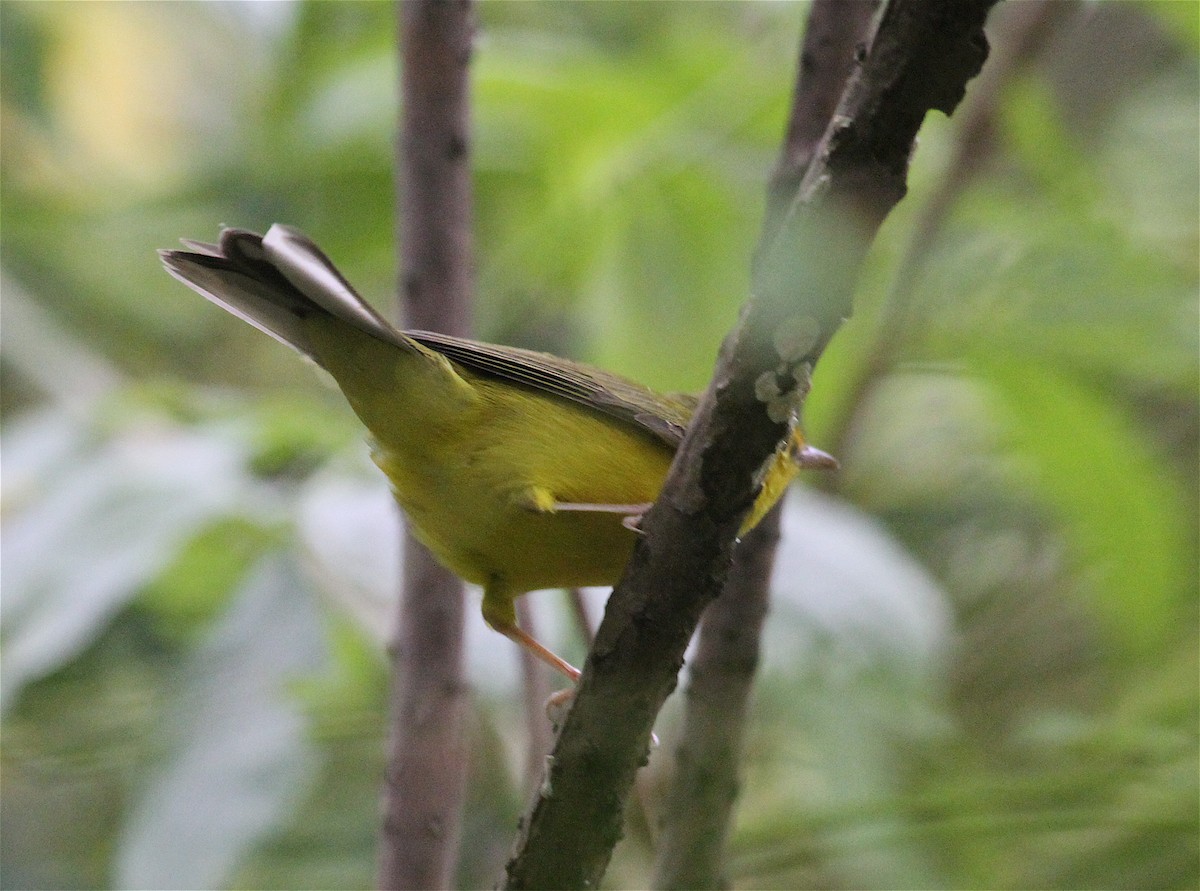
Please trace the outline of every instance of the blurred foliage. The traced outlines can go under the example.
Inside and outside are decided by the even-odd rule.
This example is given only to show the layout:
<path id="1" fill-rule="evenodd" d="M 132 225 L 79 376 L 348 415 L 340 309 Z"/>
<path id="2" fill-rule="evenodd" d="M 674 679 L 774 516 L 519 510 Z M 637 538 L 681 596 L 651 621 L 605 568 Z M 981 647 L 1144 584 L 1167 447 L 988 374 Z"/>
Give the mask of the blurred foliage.
<path id="1" fill-rule="evenodd" d="M 194 297 L 162 274 L 152 251 L 181 237 L 212 238 L 220 222 L 262 228 L 279 219 L 304 227 L 384 309 L 394 282 L 392 163 L 396 84 L 393 7 L 380 3 L 94 4 L 0 2 L 3 377 L 2 737 L 2 887 L 364 887 L 371 884 L 386 702 L 384 653 L 397 560 L 394 513 L 339 396 L 273 342 Z M 1198 876 L 1197 385 L 1198 9 L 1194 3 L 1088 4 L 1002 96 L 989 154 L 928 251 L 904 325 L 884 329 L 882 307 L 922 203 L 944 175 L 956 121 L 928 120 L 914 164 L 911 192 L 880 235 L 850 320 L 818 369 L 807 422 L 814 442 L 841 441 L 842 472 L 821 495 L 805 489 L 790 503 L 729 868 L 735 887 L 1192 888 Z M 587 358 L 663 388 L 699 389 L 744 297 L 766 180 L 783 129 L 804 7 L 793 4 L 484 3 L 474 68 L 479 336 Z M 462 885 L 490 885 L 504 860 L 522 803 L 523 740 L 514 652 L 472 616 L 468 645 L 476 700 Z M 645 886 L 651 834 L 635 819 L 607 877 L 610 887 Z M 668 774 L 679 703 L 670 702 L 642 792 L 651 823 Z M 560 646 L 579 651 L 564 614 L 547 594 L 534 595 Z M 889 358 L 860 391 L 847 385 L 885 351 Z"/>

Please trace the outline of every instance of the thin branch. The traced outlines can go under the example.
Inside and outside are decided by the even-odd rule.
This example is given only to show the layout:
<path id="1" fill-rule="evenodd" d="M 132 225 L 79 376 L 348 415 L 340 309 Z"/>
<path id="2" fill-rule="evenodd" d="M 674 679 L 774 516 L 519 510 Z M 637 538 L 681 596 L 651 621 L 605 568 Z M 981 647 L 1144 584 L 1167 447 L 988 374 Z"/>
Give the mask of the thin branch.
<path id="1" fill-rule="evenodd" d="M 507 866 L 509 888 L 596 888 L 621 832 L 621 815 L 637 770 L 647 759 L 651 727 L 662 704 L 674 687 L 684 651 L 705 607 L 718 595 L 726 577 L 737 531 L 756 494 L 760 469 L 786 434 L 793 413 L 802 407 L 812 367 L 850 310 L 853 288 L 866 251 L 886 215 L 904 194 L 906 173 L 917 130 L 930 108 L 951 112 L 987 54 L 982 25 L 994 0 L 892 0 L 884 11 L 871 46 L 850 84 L 778 234 L 763 254 L 741 322 L 722 347 L 715 374 L 672 465 L 660 498 L 644 519 L 644 531 L 621 583 L 613 592 L 539 796 L 525 822 L 516 855 Z"/>
<path id="2" fill-rule="evenodd" d="M 378 847 L 378 886 L 383 889 L 427 889 L 450 886 L 457 861 L 467 762 L 464 728 L 467 688 L 463 675 L 463 585 L 408 534 L 406 538 L 403 589 L 393 655 L 391 717 L 393 721 Z M 470 172 L 468 165 L 468 67 L 472 29 L 472 7 L 468 2 L 445 3 L 434 0 L 409 0 L 402 5 L 401 23 L 403 115 L 398 161 L 403 315 L 411 326 L 462 334 L 469 328 L 472 281 Z"/>
<path id="3" fill-rule="evenodd" d="M 690 676 L 684 722 L 657 855 L 655 888 L 719 888 L 725 885 L 722 876 L 725 845 L 737 792 L 747 704 L 759 657 L 759 639 L 769 603 L 769 585 L 779 533 L 778 506 L 737 547 L 723 594 L 705 610 Z M 790 115 L 780 155 L 770 181 L 760 251 L 775 238 L 853 69 L 857 47 L 867 39 L 869 25 L 878 5 L 877 0 L 817 0 L 812 4 L 802 40 Z"/>
<path id="4" fill-rule="evenodd" d="M 524 775 L 524 788 L 527 795 L 531 795 L 542 774 L 545 758 L 550 752 L 553 742 L 552 726 L 546 713 L 546 703 L 552 692 L 547 673 L 547 667 L 526 648 L 518 647 L 522 680 L 523 704 L 527 742 Z M 517 598 L 515 603 L 518 625 L 539 640 L 535 611 L 528 597 Z"/>
<path id="5" fill-rule="evenodd" d="M 738 788 L 738 774 L 749 693 L 758 662 L 760 633 L 768 608 L 767 588 L 779 535 L 779 505 L 738 545 L 722 596 L 706 610 L 686 693 L 686 711 L 658 847 L 654 888 L 711 889 L 727 887 L 722 875 L 726 839 Z"/>
<path id="6" fill-rule="evenodd" d="M 654 796 L 651 785 L 640 775 L 635 783 L 633 804 L 627 811 L 629 836 L 652 851 L 656 843 L 656 829 L 654 821 L 651 817 L 652 810 L 651 806 Z M 595 637 L 596 628 L 581 588 L 574 587 L 565 591 L 578 633 L 589 649 Z M 545 764 L 544 759 L 538 767 L 544 768 Z M 541 774 L 539 770 L 538 780 Z"/>
<path id="7" fill-rule="evenodd" d="M 474 8 L 471 0 L 403 0 L 401 22 L 403 114 L 398 164 L 402 173 L 398 200 L 401 256 L 403 313 L 408 327 L 439 331 L 464 336 L 470 333 L 473 272 L 471 175 L 469 160 L 470 138 L 469 66 L 474 27 Z"/>

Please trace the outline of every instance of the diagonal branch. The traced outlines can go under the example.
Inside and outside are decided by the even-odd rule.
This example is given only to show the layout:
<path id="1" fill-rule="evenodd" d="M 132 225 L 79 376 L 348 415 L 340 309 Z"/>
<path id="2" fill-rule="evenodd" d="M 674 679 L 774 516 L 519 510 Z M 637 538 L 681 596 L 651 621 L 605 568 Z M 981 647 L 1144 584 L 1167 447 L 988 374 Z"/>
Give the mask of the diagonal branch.
<path id="1" fill-rule="evenodd" d="M 881 0 L 813 0 L 801 44 L 791 108 L 783 144 L 768 186 L 767 207 L 760 242 L 768 243 L 778 232 L 788 209 L 797 198 L 800 185 L 843 94 L 859 48 L 867 45 L 869 27 Z"/>
<path id="2" fill-rule="evenodd" d="M 705 611 L 691 668 L 684 724 L 665 811 L 656 864 L 655 888 L 717 888 L 726 885 L 721 875 L 725 844 L 737 791 L 747 704 L 759 656 L 759 639 L 769 603 L 769 584 L 779 532 L 779 505 L 737 546 L 724 592 Z M 785 137 L 769 187 L 761 244 L 770 243 L 783 221 L 853 69 L 856 47 L 864 41 L 878 0 L 815 0 L 811 7 L 802 42 L 795 89 Z"/>
<path id="3" fill-rule="evenodd" d="M 467 761 L 464 725 L 467 689 L 463 676 L 464 600 L 462 582 L 435 562 L 429 552 L 410 535 L 406 536 L 403 588 L 393 653 L 390 741 L 378 845 L 378 887 L 385 889 L 430 889 L 450 886 L 456 867 Z M 411 326 L 463 335 L 469 326 L 471 287 L 471 197 L 467 147 L 469 119 L 468 62 L 473 25 L 471 4 L 410 0 L 401 6 L 403 120 L 398 155 L 403 315 Z"/>
<path id="4" fill-rule="evenodd" d="M 705 606 L 719 594 L 729 566 L 736 534 L 755 496 L 759 471 L 787 432 L 790 419 L 803 403 L 812 367 L 850 310 L 854 281 L 871 241 L 887 213 L 904 194 L 908 161 L 920 123 L 931 108 L 951 113 L 987 54 L 982 25 L 995 0 L 892 0 L 884 11 L 869 50 L 855 74 L 776 237 L 762 254 L 751 298 L 739 324 L 723 345 L 713 378 L 674 461 L 660 498 L 644 520 L 644 535 L 610 600 L 538 800 L 525 820 L 517 852 L 507 867 L 509 888 L 596 888 L 621 832 L 621 814 L 638 767 L 645 762 L 655 715 L 674 687 L 684 651 Z"/>

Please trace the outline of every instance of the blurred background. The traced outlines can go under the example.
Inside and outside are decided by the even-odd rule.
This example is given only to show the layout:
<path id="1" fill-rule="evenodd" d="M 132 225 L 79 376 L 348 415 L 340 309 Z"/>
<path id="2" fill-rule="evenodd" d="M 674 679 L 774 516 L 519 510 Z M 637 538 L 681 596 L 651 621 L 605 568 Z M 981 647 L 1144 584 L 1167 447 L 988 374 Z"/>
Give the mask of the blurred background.
<path id="1" fill-rule="evenodd" d="M 1181 2 L 1063 3 L 1030 56 L 969 102 L 976 111 L 925 123 L 906 198 L 880 234 L 850 319 L 818 368 L 806 420 L 811 440 L 842 459 L 839 475 L 805 480 L 790 497 L 728 871 L 735 888 L 1194 888 L 1198 882 L 1197 334 L 1200 5 Z M 288 351 L 170 280 L 153 253 L 183 237 L 213 240 L 221 223 L 260 229 L 282 220 L 307 230 L 376 306 L 394 313 L 393 158 L 397 85 L 393 7 L 384 3 L 41 3 L 0 3 L 3 552 L 0 672 L 3 888 L 368 887 L 372 882 L 397 534 L 387 491 L 339 394 Z M 663 389 L 701 389 L 744 297 L 768 177 L 783 133 L 804 3 L 506 3 L 482 4 L 474 70 L 478 337 L 584 358 Z M 485 629 L 470 608 L 471 770 L 460 884 L 489 887 L 500 872 L 523 804 L 525 744 L 515 646 Z M 632 819 L 605 883 L 644 888 L 679 709 L 675 696 L 659 722 L 663 744 L 643 774 L 643 819 Z M 577 661 L 584 651 L 561 594 L 531 595 L 548 642 Z M 1010 3 L 992 14 L 999 44 L 1014 27 Z"/>

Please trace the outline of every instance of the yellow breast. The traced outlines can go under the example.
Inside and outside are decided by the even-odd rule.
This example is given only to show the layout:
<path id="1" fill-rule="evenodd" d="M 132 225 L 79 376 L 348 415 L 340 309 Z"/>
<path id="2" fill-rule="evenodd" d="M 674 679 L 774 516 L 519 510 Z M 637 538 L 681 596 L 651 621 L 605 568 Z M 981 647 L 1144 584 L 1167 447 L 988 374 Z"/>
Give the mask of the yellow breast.
<path id="1" fill-rule="evenodd" d="M 419 537 L 445 564 L 469 581 L 485 585 L 498 583 L 515 594 L 550 587 L 614 584 L 625 566 L 636 536 L 622 525 L 622 514 L 566 511 L 537 511 L 532 505 L 530 490 L 548 491 L 557 503 L 618 504 L 639 505 L 655 500 L 673 456 L 669 447 L 650 436 L 567 401 L 475 377 L 471 382 L 481 397 L 453 428 L 442 430 L 437 442 L 407 436 L 397 442 L 376 441 L 375 460 L 391 481 L 396 497 Z"/>

